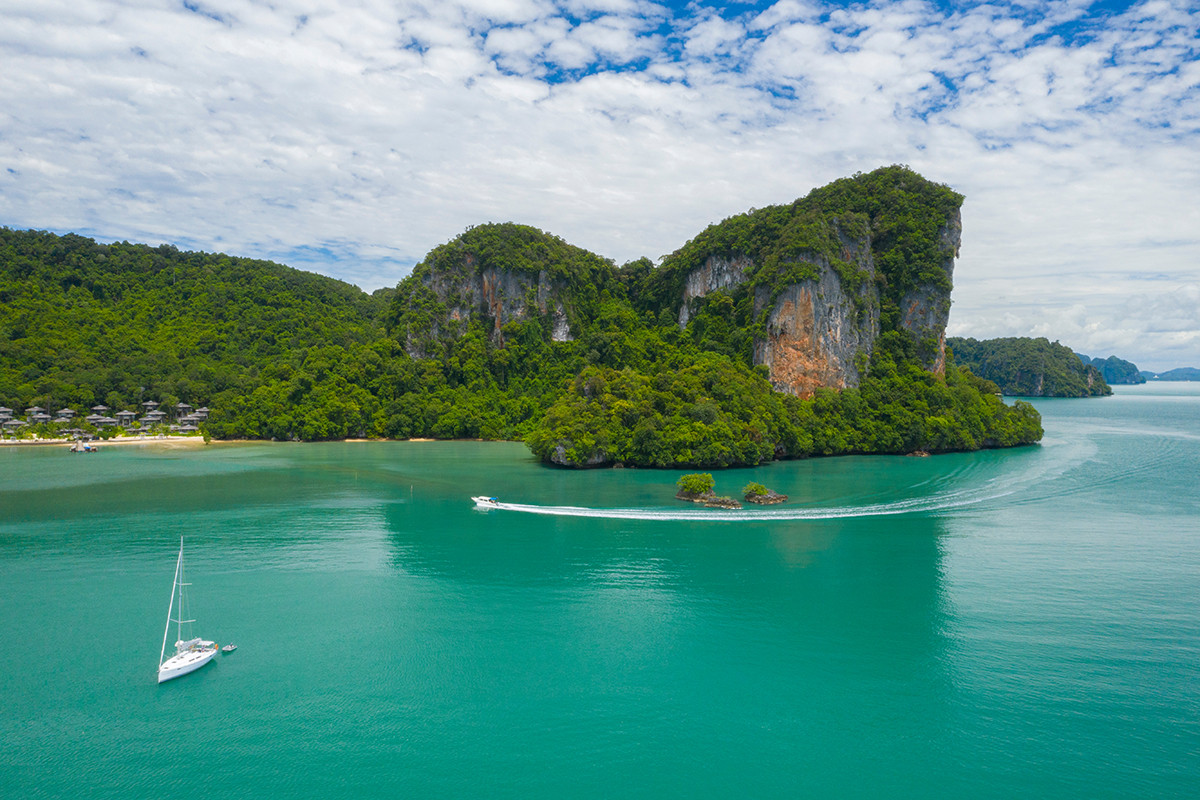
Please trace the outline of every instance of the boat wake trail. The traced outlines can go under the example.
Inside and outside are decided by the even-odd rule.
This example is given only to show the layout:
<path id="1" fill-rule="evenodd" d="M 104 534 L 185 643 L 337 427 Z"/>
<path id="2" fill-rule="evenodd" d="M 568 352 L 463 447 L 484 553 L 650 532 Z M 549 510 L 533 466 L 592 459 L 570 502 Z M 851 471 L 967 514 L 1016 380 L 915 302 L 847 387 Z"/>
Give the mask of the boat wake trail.
<path id="1" fill-rule="evenodd" d="M 948 492 L 924 498 L 914 498 L 885 503 L 828 507 L 787 507 L 783 508 L 730 510 L 716 509 L 696 509 L 688 510 L 641 508 L 591 508 L 571 506 L 547 506 L 499 502 L 494 506 L 495 510 L 553 516 L 658 521 L 710 521 L 733 522 L 760 521 L 817 520 L 936 512 L 942 510 L 972 505 L 1002 497 L 1013 492 L 1012 488 L 996 489 L 990 491 L 972 491 Z"/>
<path id="2" fill-rule="evenodd" d="M 549 506 L 495 501 L 488 509 L 547 516 L 659 521 L 768 522 L 822 520 L 912 514 L 929 514 L 983 504 L 1013 495 L 1044 494 L 1057 480 L 1087 459 L 1095 449 L 1089 441 L 1083 439 L 1048 443 L 1019 464 L 1011 463 L 1002 474 L 980 480 L 969 468 L 963 474 L 943 475 L 921 485 L 931 489 L 929 494 L 883 502 L 826 506 L 789 506 L 734 510 L 701 508 L 685 509 L 651 508 L 598 508 L 571 506 Z M 951 481 L 956 483 L 956 487 L 937 490 Z M 973 485 L 962 486 L 962 481 Z M 919 490 L 917 485 L 909 490 Z"/>

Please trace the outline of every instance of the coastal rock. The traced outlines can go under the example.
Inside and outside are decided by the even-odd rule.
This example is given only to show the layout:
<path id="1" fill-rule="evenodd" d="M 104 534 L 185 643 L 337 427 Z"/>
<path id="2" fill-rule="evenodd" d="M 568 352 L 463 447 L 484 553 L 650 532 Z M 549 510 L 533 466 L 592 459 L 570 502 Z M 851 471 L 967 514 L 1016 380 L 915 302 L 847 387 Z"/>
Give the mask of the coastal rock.
<path id="1" fill-rule="evenodd" d="M 567 456 L 567 445 L 560 443 L 554 449 L 549 458 L 551 462 L 560 466 L 581 467 L 597 467 L 606 466 L 612 463 L 613 459 L 606 453 L 602 451 L 598 451 L 594 453 L 581 464 L 571 460 Z"/>
<path id="2" fill-rule="evenodd" d="M 858 388 L 864 368 L 884 328 L 911 333 L 922 367 L 942 375 L 946 365 L 946 333 L 954 266 L 961 242 L 960 196 L 928 182 L 905 168 L 893 167 L 843 181 L 829 197 L 811 195 L 788 206 L 759 209 L 715 225 L 666 260 L 644 278 L 616 270 L 611 262 L 535 229 L 510 223 L 480 225 L 430 252 L 398 288 L 387 325 L 412 358 L 442 357 L 473 322 L 484 321 L 494 345 L 504 347 L 504 325 L 537 317 L 551 341 L 571 341 L 585 329 L 597 311 L 596 298 L 634 289 L 653 300 L 642 312 L 657 318 L 670 313 L 681 327 L 689 327 L 714 292 L 738 297 L 740 324 L 748 328 L 750 362 L 765 369 L 774 389 L 807 399 L 820 388 Z M 883 206 L 846 199 L 866 190 L 889 198 Z M 610 356 L 599 347 L 595 358 Z M 911 233 L 927 222 L 922 234 Z"/>
<path id="3" fill-rule="evenodd" d="M 777 493 L 773 491 L 769 491 L 765 494 L 746 494 L 744 497 L 745 502 L 758 505 L 771 505 L 785 502 L 789 499 L 787 495 Z"/>
<path id="4" fill-rule="evenodd" d="M 724 497 L 720 497 L 711 491 L 706 493 L 698 493 L 686 492 L 681 490 L 674 496 L 681 500 L 698 503 L 707 507 L 733 509 L 740 509 L 742 505 L 732 498 Z"/>
<path id="5" fill-rule="evenodd" d="M 724 497 L 714 497 L 704 501 L 703 504 L 705 507 L 716 508 L 720 508 L 732 510 L 736 510 L 742 507 L 740 503 L 732 498 Z"/>

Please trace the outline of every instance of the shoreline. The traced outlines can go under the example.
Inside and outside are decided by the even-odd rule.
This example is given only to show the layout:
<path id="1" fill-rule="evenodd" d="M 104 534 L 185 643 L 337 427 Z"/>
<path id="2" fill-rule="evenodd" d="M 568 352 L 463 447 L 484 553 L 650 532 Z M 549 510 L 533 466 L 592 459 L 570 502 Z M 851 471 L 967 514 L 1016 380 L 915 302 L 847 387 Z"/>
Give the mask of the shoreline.
<path id="1" fill-rule="evenodd" d="M 93 440 L 85 443 L 99 449 L 113 445 L 125 446 L 140 445 L 192 446 L 205 444 L 202 436 L 153 436 L 151 437 L 119 437 L 108 440 Z M 428 438 L 393 439 L 377 438 L 347 438 L 349 439 L 307 442 L 279 441 L 260 439 L 210 439 L 209 445 L 252 444 L 319 444 L 331 442 L 351 443 L 422 442 L 449 441 L 492 441 L 479 439 L 439 440 Z M 49 446 L 70 446 L 77 440 L 59 438 L 57 439 L 12 439 L 0 440 L 0 447 Z"/>
<path id="2" fill-rule="evenodd" d="M 99 449 L 114 445 L 122 446 L 139 445 L 154 445 L 175 447 L 180 446 L 204 445 L 203 437 L 197 436 L 177 436 L 165 437 L 120 437 L 108 440 L 94 440 L 85 443 Z M 61 446 L 68 447 L 75 443 L 75 439 L 12 439 L 8 440 L 0 440 L 0 447 L 45 446 Z"/>

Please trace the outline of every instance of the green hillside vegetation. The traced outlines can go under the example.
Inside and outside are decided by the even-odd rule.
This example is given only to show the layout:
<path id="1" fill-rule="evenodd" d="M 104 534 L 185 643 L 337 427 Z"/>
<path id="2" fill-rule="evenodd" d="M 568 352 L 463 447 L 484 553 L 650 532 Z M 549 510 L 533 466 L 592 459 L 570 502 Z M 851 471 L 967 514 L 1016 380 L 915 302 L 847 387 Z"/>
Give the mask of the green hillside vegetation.
<path id="1" fill-rule="evenodd" d="M 386 302 L 343 282 L 267 262 L 124 243 L 104 245 L 82 236 L 0 230 L 0 403 L 19 410 L 29 406 L 133 408 L 146 399 L 173 405 L 180 400 L 213 408 L 207 428 L 214 437 L 325 439 L 374 433 L 382 387 L 390 378 L 395 343 L 384 336 L 380 318 Z"/>
<path id="2" fill-rule="evenodd" d="M 788 258 L 804 248 L 824 248 L 836 259 L 829 220 L 838 220 L 839 231 L 870 228 L 877 261 L 895 265 L 885 280 L 885 306 L 905 285 L 946 279 L 936 229 L 962 198 L 899 167 L 835 183 L 808 196 L 814 200 L 751 213 L 709 229 L 656 270 L 646 258 L 621 266 L 526 225 L 480 225 L 433 251 L 396 290 L 367 294 L 348 284 L 268 262 L 125 243 L 106 245 L 78 236 L 0 229 L 0 405 L 133 408 L 146 399 L 212 408 L 204 431 L 215 438 L 322 440 L 354 437 L 523 439 L 539 458 L 569 465 L 621 463 L 657 467 L 724 467 L 814 455 L 961 450 L 1035 442 L 1042 434 L 1038 413 L 1027 404 L 1004 405 L 995 386 L 948 362 L 944 378 L 920 368 L 923 344 L 889 321 L 872 355 L 862 357 L 864 378 L 858 389 L 820 391 L 809 401 L 776 392 L 750 358 L 754 331 L 745 291 L 712 294 L 683 329 L 665 290 L 699 252 L 752 250 L 764 266 L 754 281 L 792 280 L 805 266 Z M 550 317 L 533 313 L 493 334 L 495 320 L 478 316 L 452 321 L 446 303 L 420 281 L 434 267 L 464 275 L 492 267 L 514 273 L 545 274 L 561 286 L 573 339 L 552 341 Z M 847 262 L 843 282 L 858 280 Z M 415 340 L 422 358 L 405 353 Z"/>
<path id="3" fill-rule="evenodd" d="M 996 383 L 1003 394 L 1010 396 L 1083 397 L 1111 395 L 1112 390 L 1096 367 L 1084 364 L 1070 348 L 1043 338 L 1014 337 L 985 340 L 952 337 L 947 339 L 947 344 L 959 364 L 978 376 Z"/>
<path id="4" fill-rule="evenodd" d="M 588 366 L 575 378 L 526 439 L 533 452 L 548 461 L 561 446 L 560 459 L 576 465 L 612 461 L 649 466 L 729 466 L 760 463 L 774 458 L 853 453 L 905 453 L 917 450 L 944 451 L 1015 445 L 1037 440 L 1041 436 L 1040 418 L 1029 404 L 1005 405 L 994 393 L 995 388 L 950 365 L 943 380 L 885 346 L 877 348 L 869 375 L 858 389 L 822 390 L 809 401 L 773 391 L 761 373 L 721 353 L 699 351 L 689 342 L 679 353 L 686 367 L 648 363 L 641 369 Z M 895 334 L 892 346 L 903 340 Z"/>

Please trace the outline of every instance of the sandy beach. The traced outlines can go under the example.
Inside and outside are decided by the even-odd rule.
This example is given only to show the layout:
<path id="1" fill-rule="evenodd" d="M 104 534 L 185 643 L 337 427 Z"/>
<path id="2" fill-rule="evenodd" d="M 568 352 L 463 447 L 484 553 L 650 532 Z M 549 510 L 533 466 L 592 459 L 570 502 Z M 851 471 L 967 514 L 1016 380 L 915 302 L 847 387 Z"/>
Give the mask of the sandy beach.
<path id="1" fill-rule="evenodd" d="M 111 446 L 124 446 L 137 445 L 176 448 L 189 447 L 205 444 L 202 436 L 183 436 L 163 437 L 119 437 L 105 441 L 99 440 L 88 442 L 91 446 L 100 449 Z M 12 439 L 0 440 L 0 447 L 43 446 L 70 446 L 75 440 L 65 439 Z"/>
<path id="2" fill-rule="evenodd" d="M 185 448 L 205 444 L 202 436 L 185 436 L 155 437 L 120 437 L 108 440 L 96 440 L 86 443 L 100 450 L 109 446 L 128 446 L 135 445 L 174 448 Z M 0 447 L 45 446 L 70 446 L 76 440 L 59 438 L 57 439 L 10 439 L 0 440 Z M 341 440 L 331 440 L 348 443 L 415 442 L 455 441 L 457 440 L 438 440 L 430 438 L 413 438 L 400 440 L 361 438 L 352 438 Z M 210 439 L 209 445 L 256 444 L 270 443 L 289 444 L 305 444 L 311 442 L 272 442 L 268 440 L 238 439 Z M 486 441 L 481 439 L 465 439 L 460 441 Z"/>

